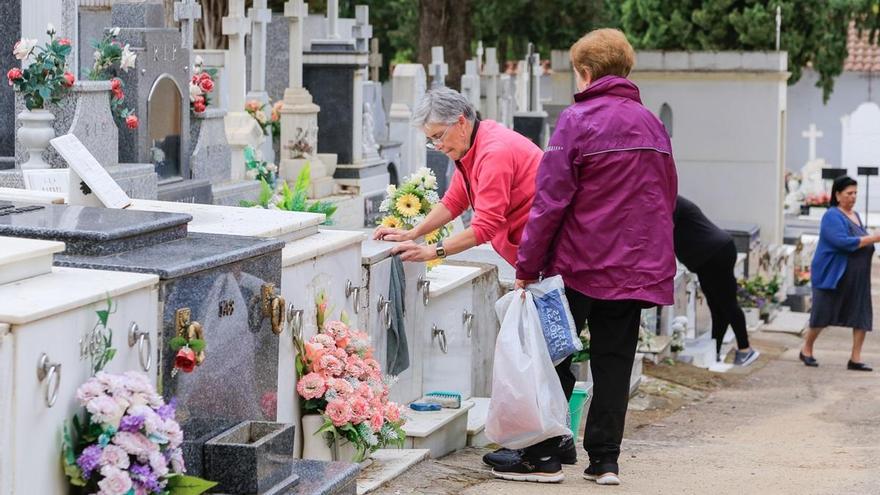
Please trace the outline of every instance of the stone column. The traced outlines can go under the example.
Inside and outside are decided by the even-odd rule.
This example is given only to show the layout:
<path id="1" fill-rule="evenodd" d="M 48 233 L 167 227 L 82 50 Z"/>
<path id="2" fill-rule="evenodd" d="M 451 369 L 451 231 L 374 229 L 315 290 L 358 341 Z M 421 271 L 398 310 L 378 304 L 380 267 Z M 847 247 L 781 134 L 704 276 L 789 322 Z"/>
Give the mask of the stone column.
<path id="1" fill-rule="evenodd" d="M 486 50 L 486 60 L 483 69 L 483 74 L 486 84 L 486 93 L 485 118 L 499 121 L 498 102 L 498 91 L 499 69 L 495 47 L 488 47 Z"/>
<path id="2" fill-rule="evenodd" d="M 414 107 L 424 94 L 426 90 L 426 74 L 424 68 L 421 64 L 400 64 L 395 67 L 392 77 L 392 101 L 389 114 L 389 140 L 402 142 L 402 161 L 399 173 L 401 178 L 411 174 L 420 168 L 426 166 L 426 156 L 425 137 L 420 128 L 411 125 L 411 118 Z"/>
<path id="3" fill-rule="evenodd" d="M 339 7 L 338 0 L 327 0 L 327 39 L 339 39 L 340 37 L 338 30 L 338 23 Z"/>
<path id="4" fill-rule="evenodd" d="M 281 177 L 290 183 L 294 182 L 306 162 L 310 162 L 312 190 L 310 196 L 314 198 L 327 196 L 333 193 L 332 173 L 326 165 L 335 165 L 334 157 L 322 156 L 320 161 L 317 156 L 318 137 L 317 116 L 320 109 L 313 101 L 311 94 L 303 85 L 303 25 L 308 12 L 308 4 L 300 0 L 290 0 L 285 3 L 284 15 L 289 20 L 289 86 L 284 93 L 284 103 L 281 111 L 281 152 L 279 172 Z M 324 161 L 331 162 L 325 165 Z"/>
<path id="5" fill-rule="evenodd" d="M 244 68 L 246 63 L 245 50 L 245 36 L 250 33 L 250 20 L 245 16 L 244 5 L 244 0 L 230 0 L 229 7 L 229 16 L 222 18 L 222 33 L 229 37 L 228 66 L 235 69 L 228 71 L 229 112 L 226 117 L 225 122 L 226 132 L 232 156 L 232 165 L 231 180 L 241 180 L 245 178 L 246 167 L 244 161 L 244 150 L 247 146 L 251 146 L 255 149 L 260 149 L 264 139 L 263 132 L 258 123 L 245 111 L 246 75 Z"/>
<path id="6" fill-rule="evenodd" d="M 481 97 L 480 78 L 477 67 L 477 60 L 466 60 L 465 74 L 461 77 L 461 92 L 471 103 L 474 107 L 476 111 L 480 112 L 480 101 Z"/>
<path id="7" fill-rule="evenodd" d="M 442 46 L 433 46 L 431 49 L 432 60 L 429 69 L 431 77 L 431 88 L 433 88 L 445 86 L 445 79 L 448 73 L 448 66 L 444 61 L 444 54 Z"/>
<path id="8" fill-rule="evenodd" d="M 372 38 L 370 44 L 371 45 L 369 58 L 370 76 L 370 80 L 374 82 L 379 82 L 380 77 L 379 72 L 380 69 L 383 65 L 383 57 L 379 50 L 379 42 L 378 38 Z"/>
<path id="9" fill-rule="evenodd" d="M 249 10 L 248 17 L 252 23 L 251 45 L 252 49 L 251 60 L 251 79 L 250 90 L 247 94 L 247 100 L 257 100 L 266 106 L 269 102 L 269 96 L 265 89 L 266 71 L 266 51 L 268 23 L 272 21 L 272 12 L 267 7 L 267 0 L 254 0 L 254 7 Z M 267 135 L 262 145 L 262 159 L 274 164 L 275 160 L 273 145 L 273 139 L 272 135 Z M 266 107 L 265 111 L 268 117 L 271 113 L 271 108 Z"/>

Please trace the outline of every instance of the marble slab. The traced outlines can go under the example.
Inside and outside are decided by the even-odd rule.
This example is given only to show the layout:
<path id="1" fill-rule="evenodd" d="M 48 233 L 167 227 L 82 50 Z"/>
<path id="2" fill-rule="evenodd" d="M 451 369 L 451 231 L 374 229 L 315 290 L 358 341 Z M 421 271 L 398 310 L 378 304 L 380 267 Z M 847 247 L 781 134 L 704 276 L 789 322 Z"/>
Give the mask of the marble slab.
<path id="1" fill-rule="evenodd" d="M 0 235 L 64 241 L 67 254 L 107 255 L 186 237 L 186 225 L 193 217 L 182 214 L 132 211 L 89 207 L 50 204 L 31 211 L 0 216 Z M 0 202 L 0 208 L 10 205 L 23 206 L 15 203 Z"/>
<path id="2" fill-rule="evenodd" d="M 391 256 L 391 249 L 398 244 L 397 242 L 381 241 L 369 239 L 362 243 L 362 265 L 371 265 L 376 263 Z"/>
<path id="3" fill-rule="evenodd" d="M 372 454 L 370 459 L 373 461 L 370 465 L 363 469 L 357 480 L 357 494 L 362 495 L 373 491 L 407 471 L 411 467 L 428 458 L 431 450 L 425 449 L 379 449 Z"/>
<path id="4" fill-rule="evenodd" d="M 62 255 L 56 256 L 56 266 L 67 266 L 157 274 L 163 279 L 172 279 L 269 253 L 276 251 L 280 253 L 283 243 L 279 241 L 249 237 L 212 234 L 191 233 L 187 237 L 123 252 L 102 256 Z"/>
<path id="5" fill-rule="evenodd" d="M 0 286 L 0 321 L 17 325 L 24 324 L 97 302 L 142 288 L 156 285 L 160 279 L 154 275 L 55 267 L 50 275 L 39 276 Z"/>
<path id="6" fill-rule="evenodd" d="M 240 207 L 142 200 L 133 200 L 130 209 L 146 211 L 183 213 L 193 216 L 188 227 L 190 232 L 195 232 L 273 238 L 289 241 L 317 233 L 317 226 L 324 222 L 323 214 Z"/>
<path id="7" fill-rule="evenodd" d="M 0 237 L 0 285 L 2 285 L 32 277 L 50 273 L 52 269 L 53 254 L 64 251 L 64 243 L 60 242 L 4 237 Z"/>
<path id="8" fill-rule="evenodd" d="M 294 265 L 310 259 L 329 254 L 342 249 L 353 244 L 357 244 L 365 241 L 367 237 L 366 233 L 355 231 L 320 230 L 316 234 L 287 245 L 282 252 L 282 267 Z"/>
<path id="9" fill-rule="evenodd" d="M 448 257 L 447 260 L 486 263 L 494 265 L 498 268 L 498 279 L 502 286 L 507 289 L 512 289 L 515 279 L 515 269 L 488 244 L 484 244 L 454 255 Z"/>
<path id="10" fill-rule="evenodd" d="M 486 397 L 476 397 L 469 400 L 474 401 L 474 407 L 468 411 L 468 435 L 470 436 L 477 435 L 484 430 L 489 408 L 490 398 Z"/>
<path id="11" fill-rule="evenodd" d="M 788 333 L 796 335 L 800 335 L 805 331 L 809 324 L 810 314 L 805 312 L 781 311 L 772 321 L 763 325 L 761 330 L 767 332 Z"/>
<path id="12" fill-rule="evenodd" d="M 356 478 L 361 468 L 356 464 L 341 462 L 327 462 L 303 459 L 294 462 L 294 473 L 299 476 L 299 483 L 293 489 L 282 492 L 280 495 L 356 495 Z"/>
<path id="13" fill-rule="evenodd" d="M 472 266 L 461 266 L 444 264 L 436 267 L 427 273 L 427 279 L 431 282 L 429 293 L 429 297 L 437 297 L 449 292 L 477 278 L 483 271 L 481 268 Z"/>
<path id="14" fill-rule="evenodd" d="M 437 431 L 460 416 L 467 415 L 468 411 L 476 405 L 473 399 L 462 400 L 461 408 L 457 409 L 448 409 L 444 408 L 439 411 L 415 411 L 408 408 L 405 414 L 407 420 L 403 428 L 408 437 L 426 437 Z"/>

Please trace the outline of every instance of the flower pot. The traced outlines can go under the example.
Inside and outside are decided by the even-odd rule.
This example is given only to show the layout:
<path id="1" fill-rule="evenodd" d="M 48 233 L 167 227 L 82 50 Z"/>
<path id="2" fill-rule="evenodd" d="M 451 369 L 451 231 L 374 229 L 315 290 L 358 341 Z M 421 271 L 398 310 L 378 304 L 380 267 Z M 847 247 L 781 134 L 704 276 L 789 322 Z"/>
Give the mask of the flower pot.
<path id="1" fill-rule="evenodd" d="M 761 324 L 760 311 L 758 308 L 743 308 L 746 320 L 746 325 L 748 329 L 752 330 L 757 328 Z"/>
<path id="2" fill-rule="evenodd" d="M 354 444 L 343 438 L 338 439 L 338 442 L 334 441 L 332 434 L 314 434 L 324 423 L 324 417 L 316 414 L 302 415 L 302 430 L 303 434 L 302 445 L 302 458 L 315 460 L 353 462 L 357 453 L 357 449 Z M 370 453 L 368 453 L 362 464 L 369 462 Z"/>
<path id="3" fill-rule="evenodd" d="M 55 137 L 55 132 L 52 126 L 55 116 L 47 110 L 41 109 L 25 110 L 19 114 L 18 118 L 22 123 L 17 135 L 29 155 L 27 161 L 21 164 L 21 168 L 25 170 L 44 169 L 52 168 L 43 158 L 43 152 L 47 150 L 50 140 Z"/>

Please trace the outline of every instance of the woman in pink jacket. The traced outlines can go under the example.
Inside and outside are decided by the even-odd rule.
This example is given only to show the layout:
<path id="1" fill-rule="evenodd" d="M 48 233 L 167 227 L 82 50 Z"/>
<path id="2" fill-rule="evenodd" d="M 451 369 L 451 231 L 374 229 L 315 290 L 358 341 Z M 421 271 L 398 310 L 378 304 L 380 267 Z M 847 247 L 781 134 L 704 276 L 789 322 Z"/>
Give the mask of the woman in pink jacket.
<path id="1" fill-rule="evenodd" d="M 579 93 L 574 95 L 575 103 L 562 112 L 538 170 L 536 196 L 519 248 L 516 287 L 523 287 L 542 277 L 561 275 L 565 283 L 568 301 L 578 329 L 589 323 L 593 396 L 586 423 L 584 446 L 590 458 L 584 476 L 601 484 L 619 484 L 618 461 L 628 401 L 631 369 L 637 344 L 641 309 L 655 305 L 668 305 L 673 303 L 673 279 L 676 269 L 673 245 L 673 214 L 677 191 L 677 178 L 669 136 L 659 119 L 641 104 L 638 88 L 627 77 L 634 63 L 634 51 L 621 31 L 603 28 L 586 34 L 571 47 L 570 54 Z M 554 456 L 559 441 L 552 439 L 526 449 L 521 463 L 495 468 L 495 474 L 503 478 L 536 481 L 553 480 L 561 468 Z M 574 383 L 569 359 L 556 367 L 565 395 L 570 397 Z"/>
<path id="2" fill-rule="evenodd" d="M 487 242 L 511 265 L 515 264 L 518 247 L 535 192 L 535 176 L 543 152 L 527 138 L 490 120 L 479 120 L 473 107 L 466 98 L 454 90 L 443 87 L 428 91 L 416 107 L 412 120 L 413 124 L 423 129 L 428 139 L 428 147 L 442 152 L 455 162 L 456 169 L 449 188 L 441 201 L 422 222 L 409 231 L 384 227 L 377 228 L 373 238 L 391 241 L 403 241 L 395 250 L 406 261 L 427 261 L 458 253 Z M 415 240 L 455 219 L 470 206 L 474 211 L 470 227 L 435 245 L 416 244 Z"/>

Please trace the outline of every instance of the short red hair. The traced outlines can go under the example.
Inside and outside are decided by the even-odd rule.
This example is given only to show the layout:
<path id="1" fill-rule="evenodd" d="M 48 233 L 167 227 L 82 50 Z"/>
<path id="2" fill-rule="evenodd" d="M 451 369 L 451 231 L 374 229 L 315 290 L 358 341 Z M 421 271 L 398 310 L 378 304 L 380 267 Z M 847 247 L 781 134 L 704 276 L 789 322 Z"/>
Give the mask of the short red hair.
<path id="1" fill-rule="evenodd" d="M 620 30 L 608 28 L 594 30 L 586 34 L 573 44 L 570 49 L 570 57 L 574 69 L 582 75 L 589 74 L 590 78 L 594 81 L 607 75 L 614 75 L 622 77 L 627 77 L 635 63 L 635 51 L 625 36 Z"/>

